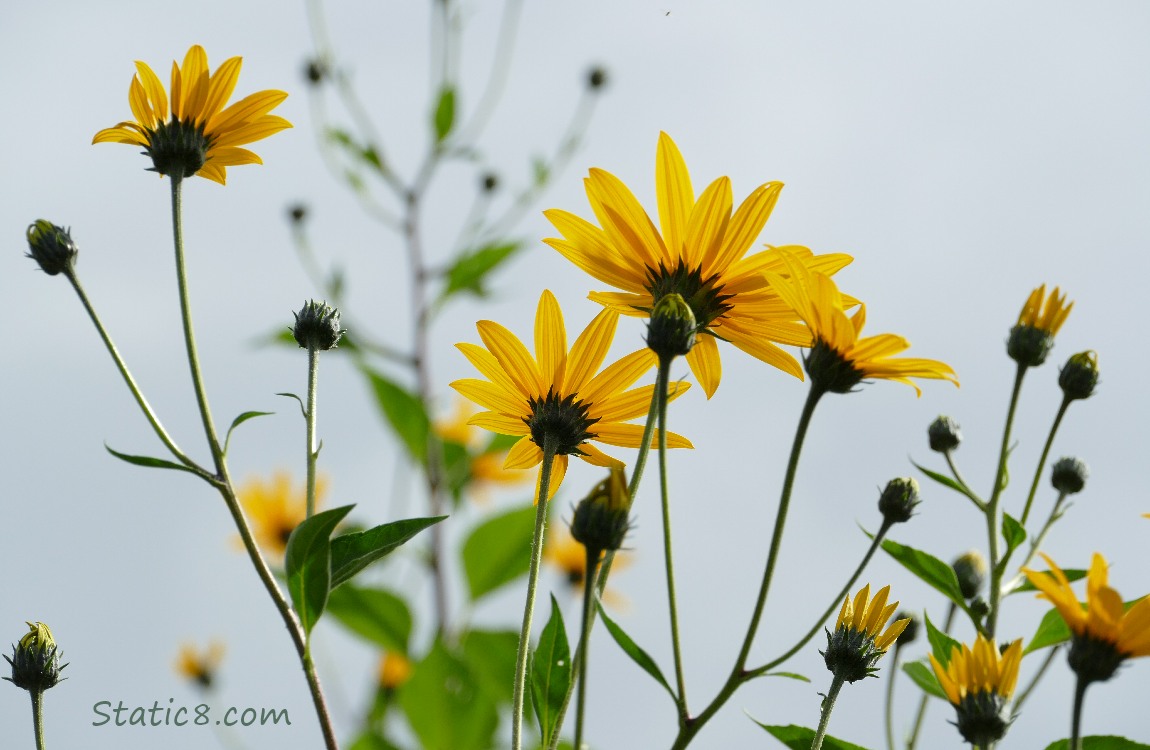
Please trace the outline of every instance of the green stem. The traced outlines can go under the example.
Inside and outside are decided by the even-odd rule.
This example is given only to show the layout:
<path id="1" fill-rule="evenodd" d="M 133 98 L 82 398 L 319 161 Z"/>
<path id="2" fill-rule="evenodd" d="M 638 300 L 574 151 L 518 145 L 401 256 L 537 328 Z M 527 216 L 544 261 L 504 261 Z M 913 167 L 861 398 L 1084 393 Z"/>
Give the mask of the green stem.
<path id="1" fill-rule="evenodd" d="M 971 500 L 980 511 L 985 513 L 986 509 L 986 503 L 980 499 L 969 486 L 961 474 L 953 458 L 953 451 L 949 450 L 944 453 L 945 458 L 954 478 L 959 485 L 963 494 Z"/>
<path id="2" fill-rule="evenodd" d="M 822 707 L 820 721 L 815 737 L 812 743 L 811 750 L 820 750 L 823 744 L 830 716 L 840 691 L 845 682 L 843 678 L 835 674 L 830 688 L 822 703 Z"/>
<path id="3" fill-rule="evenodd" d="M 1020 523 L 1025 527 L 1048 456 L 1061 422 L 1071 402 L 1070 398 L 1064 397 L 1050 430 L 1039 461 L 1035 473 L 1021 518 Z"/>
<path id="4" fill-rule="evenodd" d="M 893 727 L 893 704 L 895 683 L 898 672 L 898 665 L 901 648 L 901 644 L 897 639 L 893 651 L 884 704 L 884 722 L 887 750 L 895 750 Z"/>
<path id="5" fill-rule="evenodd" d="M 771 542 L 760 588 L 749 626 L 737 659 L 725 683 L 711 703 L 697 716 L 689 718 L 681 728 L 672 748 L 676 750 L 687 747 L 694 737 L 735 692 L 739 686 L 752 676 L 745 669 L 746 664 L 767 599 L 781 544 L 785 523 L 803 443 L 816 406 L 824 391 L 812 385 L 800 416 L 792 446 L 778 508 Z"/>
<path id="6" fill-rule="evenodd" d="M 316 434 L 317 424 L 317 394 L 319 349 L 313 345 L 308 347 L 308 381 L 306 419 L 306 429 L 307 453 L 306 464 L 307 480 L 306 503 L 306 518 L 311 518 L 316 512 L 316 464 L 318 456 L 318 450 Z"/>
<path id="7" fill-rule="evenodd" d="M 556 439 L 550 435 L 544 438 L 543 456 L 540 474 L 539 489 L 526 597 L 517 653 L 513 700 L 512 731 L 512 750 L 522 750 L 523 745 L 522 732 L 527 665 L 530 642 L 532 620 L 542 554 L 552 468 L 557 448 Z"/>
<path id="8" fill-rule="evenodd" d="M 156 434 L 172 455 L 184 465 L 194 470 L 204 478 L 208 478 L 212 475 L 186 456 L 169 435 L 143 394 L 114 343 L 102 323 L 73 270 L 68 268 L 64 273 L 72 285 L 82 304 L 96 328 L 125 382 L 141 410 Z"/>
<path id="9" fill-rule="evenodd" d="M 929 696 L 925 693 L 921 696 L 912 730 L 907 742 L 906 750 L 914 750 L 924 721 L 928 705 Z M 948 612 L 941 632 L 949 633 L 958 608 L 952 601 L 948 608 Z"/>
<path id="10" fill-rule="evenodd" d="M 655 396 L 658 400 L 658 424 L 659 462 L 665 571 L 667 585 L 669 614 L 677 691 L 676 700 L 681 727 L 689 716 L 682 656 L 672 550 L 672 537 L 666 462 L 667 444 L 667 395 L 670 369 L 674 357 L 660 356 L 655 392 Z"/>
<path id="11" fill-rule="evenodd" d="M 578 662 L 578 692 L 576 708 L 574 746 L 581 749 L 584 724 L 587 668 L 590 632 L 594 619 L 594 610 L 592 606 L 594 599 L 594 583 L 596 567 L 602 551 L 588 547 L 586 551 L 586 561 L 583 597 L 579 648 L 582 655 Z M 556 726 L 556 738 L 560 733 L 561 723 Z"/>
<path id="12" fill-rule="evenodd" d="M 1011 707 L 1011 718 L 1018 716 L 1021 710 L 1021 708 L 1053 662 L 1060 650 L 1060 644 L 1050 648 L 1045 659 L 1030 681 L 1026 688 L 1021 691 Z"/>
<path id="13" fill-rule="evenodd" d="M 1076 682 L 1073 708 L 1071 740 L 1069 750 L 1081 750 L 1082 746 L 1081 735 L 1081 720 L 1083 711 L 1085 691 L 1090 683 L 1079 675 Z"/>
<path id="14" fill-rule="evenodd" d="M 34 726 L 34 730 L 36 745 L 36 750 L 45 750 L 43 719 L 43 691 L 39 690 L 29 690 L 32 706 L 32 715 Z"/>
<path id="15" fill-rule="evenodd" d="M 1006 475 L 1012 428 L 1024 376 L 1028 368 L 1020 363 L 1017 369 L 1006 419 L 994 485 L 986 510 L 987 527 L 990 562 L 989 611 L 985 620 L 988 637 L 994 637 L 1001 595 L 1001 580 L 1004 572 L 999 557 L 1000 502 Z"/>

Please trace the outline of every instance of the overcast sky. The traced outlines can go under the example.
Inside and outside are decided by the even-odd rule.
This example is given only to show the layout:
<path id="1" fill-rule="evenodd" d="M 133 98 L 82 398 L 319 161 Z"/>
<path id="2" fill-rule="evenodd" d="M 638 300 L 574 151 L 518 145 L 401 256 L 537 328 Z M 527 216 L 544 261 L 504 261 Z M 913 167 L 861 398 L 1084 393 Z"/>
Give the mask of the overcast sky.
<path id="1" fill-rule="evenodd" d="M 1097 349 L 1103 376 L 1098 396 L 1072 408 L 1051 456 L 1078 455 L 1091 465 L 1091 480 L 1044 548 L 1065 567 L 1084 567 L 1095 549 L 1109 557 L 1113 582 L 1128 600 L 1147 593 L 1145 423 L 1150 414 L 1143 326 L 1137 322 L 1149 239 L 1150 9 L 1141 2 L 767 4 L 763 2 L 528 2 L 503 103 L 479 146 L 508 186 L 529 180 L 531 156 L 549 152 L 573 108 L 589 65 L 603 64 L 611 76 L 580 150 L 540 203 L 590 216 L 581 178 L 592 165 L 614 172 L 654 211 L 654 151 L 660 129 L 672 134 L 686 158 L 697 192 L 718 175 L 730 175 L 737 202 L 764 181 L 787 183 L 760 241 L 854 255 L 838 284 L 868 303 L 868 331 L 902 333 L 914 343 L 910 355 L 943 359 L 957 370 L 962 388 L 929 381 L 920 400 L 907 387 L 882 381 L 822 402 L 807 442 L 776 583 L 752 661 L 765 661 L 807 630 L 867 547 L 859 527 L 876 528 L 878 488 L 894 476 L 915 474 L 909 460 L 942 466 L 925 444 L 925 427 L 942 412 L 963 426 L 960 466 L 975 487 L 988 492 L 1013 370 L 1002 343 L 1032 287 L 1059 284 L 1076 303 L 1048 366 L 1031 373 L 1020 409 L 1007 509 L 1017 513 L 1058 401 L 1057 368 L 1074 351 Z M 130 117 L 126 93 L 138 58 L 161 74 L 195 42 L 206 47 L 213 68 L 232 54 L 246 59 L 236 94 L 277 87 L 292 94 L 277 111 L 297 126 L 254 147 L 266 164 L 230 169 L 228 186 L 190 180 L 184 198 L 196 324 L 217 424 L 248 408 L 280 412 L 239 432 L 230 458 L 237 478 L 300 465 L 303 426 L 276 392 L 305 389 L 305 356 L 251 346 L 315 293 L 292 253 L 284 207 L 305 200 L 321 254 L 348 270 L 352 312 L 405 346 L 408 334 L 399 245 L 358 209 L 318 157 L 301 66 L 313 49 L 304 5 L 272 2 L 112 2 L 9 3 L 0 14 L 0 67 L 9 116 L 0 120 L 0 222 L 8 239 L 0 264 L 7 344 L 0 388 L 6 395 L 4 542 L 0 547 L 0 644 L 19 639 L 26 619 L 48 621 L 70 662 L 70 679 L 47 696 L 48 743 L 60 747 L 203 748 L 215 741 L 199 730 L 93 728 L 92 705 L 100 700 L 194 704 L 199 699 L 170 669 L 180 641 L 223 638 L 229 649 L 218 705 L 287 707 L 293 727 L 243 731 L 236 747 L 316 748 L 320 738 L 288 639 L 248 563 L 233 550 L 231 524 L 216 494 L 188 477 L 126 466 L 103 451 L 160 452 L 65 280 L 45 277 L 24 257 L 23 228 L 40 216 L 73 228 L 87 290 L 166 425 L 195 456 L 204 457 L 182 354 L 171 253 L 167 187 L 128 146 L 89 145 L 94 132 Z M 674 455 L 670 469 L 691 706 L 702 706 L 730 669 L 758 584 L 789 444 L 806 386 L 723 344 L 723 381 L 713 400 L 696 388 L 672 408 L 671 423 L 697 447 Z M 423 147 L 429 108 L 427 10 L 420 3 L 332 2 L 328 28 L 399 170 L 409 172 Z M 501 320 L 526 340 L 541 288 L 556 292 L 572 338 L 598 311 L 585 295 L 600 286 L 539 241 L 554 230 L 535 210 L 515 230 L 529 245 L 494 281 L 494 301 L 450 307 L 436 323 L 432 366 L 442 414 L 450 410 L 449 381 L 474 374 L 451 344 L 476 340 L 475 319 Z M 332 358 L 321 374 L 323 469 L 331 475 L 333 504 L 359 502 L 358 518 L 380 524 L 414 485 L 396 471 L 398 455 L 354 373 Z M 597 749 L 669 746 L 675 715 L 661 690 L 599 633 L 595 639 L 589 738 Z M 775 746 L 743 713 L 767 723 L 815 725 L 829 678 L 818 655 L 821 636 L 789 665 L 813 683 L 760 681 L 741 690 L 695 744 L 702 748 Z M 634 564 L 612 583 L 631 603 L 619 620 L 670 673 L 655 481 L 637 501 Z M 987 543 L 981 519 L 960 497 L 926 483 L 920 515 L 891 536 L 947 559 Z M 353 725 L 372 669 L 364 649 L 333 626 L 320 626 L 317 659 L 344 737 Z M 1088 694 L 1085 729 L 1150 741 L 1145 722 L 1126 698 L 1150 689 L 1150 664 L 1136 662 Z M 1040 748 L 1069 733 L 1070 675 L 1061 658 L 1010 733 L 1007 747 Z M 830 732 L 873 749 L 882 745 L 882 684 L 873 680 L 845 689 Z M 449 169 L 434 191 L 427 246 L 442 259 L 457 237 L 476 169 Z M 497 28 L 497 3 L 466 3 L 461 108 L 474 106 Z M 942 598 L 884 558 L 864 576 L 913 608 L 943 619 Z M 1029 638 L 1047 606 L 1024 595 L 1008 602 L 999 636 Z M 6 745 L 28 743 L 27 699 L 0 687 L 0 719 Z M 921 748 L 961 747 L 950 707 L 934 702 Z M 519 589 L 475 613 L 478 622 L 516 626 Z M 600 477 L 575 461 L 559 501 L 566 507 Z M 642 325 L 625 319 L 616 348 L 621 353 L 641 346 Z M 899 724 L 908 725 L 913 685 L 901 679 Z M 448 533 L 458 539 L 478 515 L 471 512 Z M 1044 478 L 1038 511 L 1054 500 Z M 1025 682 L 1041 656 L 1023 662 Z"/>

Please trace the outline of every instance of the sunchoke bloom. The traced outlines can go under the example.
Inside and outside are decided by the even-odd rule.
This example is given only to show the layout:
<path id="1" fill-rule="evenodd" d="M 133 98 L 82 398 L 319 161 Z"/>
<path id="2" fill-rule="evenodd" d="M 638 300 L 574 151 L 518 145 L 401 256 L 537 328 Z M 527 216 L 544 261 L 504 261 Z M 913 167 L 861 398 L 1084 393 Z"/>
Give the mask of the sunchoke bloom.
<path id="1" fill-rule="evenodd" d="M 1032 291 L 1020 312 L 1017 324 L 1012 328 L 1007 343 L 1007 351 L 1009 356 L 1021 365 L 1028 367 L 1042 365 L 1053 346 L 1054 338 L 1065 321 L 1073 307 L 1074 302 L 1066 303 L 1066 294 L 1060 294 L 1060 290 L 1056 286 L 1048 296 L 1044 284 Z"/>
<path id="2" fill-rule="evenodd" d="M 877 670 L 874 665 L 886 652 L 910 622 L 909 618 L 898 620 L 882 631 L 891 616 L 897 609 L 899 602 L 887 603 L 889 586 L 883 587 L 871 600 L 869 583 L 857 593 L 853 601 L 845 597 L 833 632 L 828 632 L 828 648 L 823 654 L 827 667 L 836 677 L 852 683 L 863 678 L 874 675 Z"/>
<path id="3" fill-rule="evenodd" d="M 959 385 L 956 375 L 950 366 L 940 361 L 929 359 L 895 357 L 911 345 L 905 338 L 890 333 L 861 338 L 866 316 L 866 306 L 861 304 L 852 316 L 846 316 L 844 299 L 833 280 L 825 274 L 807 267 L 798 255 L 779 249 L 788 277 L 770 270 L 765 272 L 766 278 L 785 304 L 791 306 L 809 327 L 815 341 L 805 360 L 806 369 L 811 378 L 813 387 L 836 393 L 847 393 L 866 378 L 886 379 L 911 385 L 919 396 L 922 391 L 910 378 L 944 379 Z"/>
<path id="4" fill-rule="evenodd" d="M 654 385 L 626 390 L 656 364 L 656 355 L 648 349 L 640 349 L 599 371 L 612 342 L 619 314 L 609 308 L 597 315 L 569 349 L 561 309 L 551 292 L 545 290 L 540 298 L 534 325 L 535 355 L 531 354 L 520 340 L 506 328 L 489 320 L 476 323 L 484 346 L 462 343 L 455 345 L 488 380 L 462 379 L 450 384 L 460 394 L 489 410 L 476 414 L 468 422 L 494 432 L 521 437 L 509 451 L 504 468 L 527 469 L 542 464 L 544 444 L 550 442 L 555 450 L 549 494 L 554 495 L 566 472 L 569 455 L 575 455 L 593 465 L 620 468 L 623 463 L 599 450 L 591 441 L 632 448 L 641 446 L 643 426 L 626 422 L 648 413 Z M 692 448 L 690 442 L 677 434 L 667 433 L 667 447 Z M 687 384 L 674 384 L 670 399 L 685 393 Z"/>
<path id="5" fill-rule="evenodd" d="M 1041 555 L 1050 567 L 1048 574 L 1028 569 L 1023 571 L 1034 586 L 1041 592 L 1039 596 L 1052 602 L 1073 634 L 1068 659 L 1070 666 L 1085 683 L 1109 680 L 1125 659 L 1150 655 L 1150 597 L 1142 598 L 1127 610 L 1119 593 L 1108 585 L 1107 563 L 1101 554 L 1094 553 L 1087 577 L 1087 600 L 1085 609 L 1081 606 L 1064 573 L 1047 555 Z"/>
<path id="6" fill-rule="evenodd" d="M 1022 656 L 1022 640 L 1017 639 L 1001 652 L 995 643 L 978 635 L 973 650 L 964 644 L 952 649 L 948 663 L 944 666 L 931 653 L 930 660 L 939 683 L 957 714 L 956 726 L 964 739 L 975 747 L 988 747 L 1005 735 L 1010 723 L 1003 713 L 1015 690 Z"/>
<path id="7" fill-rule="evenodd" d="M 243 59 L 235 56 L 227 60 L 209 75 L 207 55 L 202 47 L 195 45 L 188 50 L 182 66 L 173 62 L 171 77 L 170 118 L 168 95 L 158 77 L 146 63 L 136 61 L 137 73 L 129 87 L 129 104 L 135 119 L 98 131 L 92 143 L 112 142 L 140 146 L 153 161 L 152 171 L 178 179 L 197 175 L 222 184 L 226 183 L 226 167 L 247 164 L 263 164 L 259 156 L 241 146 L 263 139 L 293 125 L 283 118 L 269 113 L 288 96 L 284 91 L 262 90 L 225 107 L 236 86 Z"/>
<path id="8" fill-rule="evenodd" d="M 41 622 L 26 622 L 30 631 L 25 633 L 18 643 L 13 645 L 12 657 L 4 656 L 11 666 L 11 677 L 3 677 L 19 687 L 37 695 L 61 682 L 60 672 L 68 665 L 60 663 L 61 654 L 50 630 L 47 625 Z"/>
<path id="9" fill-rule="evenodd" d="M 258 477 L 249 478 L 236 491 L 237 498 L 250 519 L 255 539 L 260 548 L 277 560 L 282 560 L 292 531 L 306 518 L 306 488 L 302 486 L 297 489 L 293 487 L 290 473 L 280 470 L 268 481 Z M 317 479 L 317 507 L 326 491 L 326 479 L 322 476 Z"/>
<path id="10" fill-rule="evenodd" d="M 218 669 L 223 659 L 225 651 L 224 645 L 218 641 L 212 641 L 205 650 L 200 650 L 194 644 L 186 643 L 181 646 L 177 656 L 175 667 L 177 674 L 191 681 L 201 688 L 206 690 L 212 686 Z"/>
<path id="11" fill-rule="evenodd" d="M 546 239 L 546 243 L 598 280 L 624 291 L 591 293 L 589 298 L 624 315 L 647 317 L 666 295 L 678 293 L 692 309 L 699 336 L 685 358 L 709 399 L 720 383 L 721 367 L 717 339 L 727 340 L 750 355 L 802 379 L 800 364 L 776 344 L 808 346 L 812 337 L 788 306 L 780 300 L 761 275 L 767 269 L 782 271 L 778 254 L 771 250 L 746 255 L 765 225 L 784 185 L 774 181 L 757 187 L 732 214 L 733 200 L 730 178 L 718 177 L 696 198 L 685 162 L 669 135 L 660 134 L 656 164 L 656 187 L 659 222 L 658 228 L 624 182 L 602 169 L 592 169 L 584 182 L 589 201 L 600 227 L 559 208 L 543 212 L 563 237 Z M 846 254 L 813 255 L 808 248 L 789 246 L 790 252 L 806 266 L 831 275 L 853 260 Z"/>

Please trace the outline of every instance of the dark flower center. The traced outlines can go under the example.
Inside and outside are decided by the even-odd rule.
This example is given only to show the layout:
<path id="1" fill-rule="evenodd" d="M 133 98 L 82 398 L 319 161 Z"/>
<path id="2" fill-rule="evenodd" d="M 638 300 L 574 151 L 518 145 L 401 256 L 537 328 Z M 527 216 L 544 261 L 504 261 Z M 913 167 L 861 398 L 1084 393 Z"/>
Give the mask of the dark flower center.
<path id="1" fill-rule="evenodd" d="M 1002 715 L 1006 700 L 995 691 L 980 690 L 974 693 L 967 693 L 955 707 L 957 716 L 956 726 L 964 739 L 976 747 L 988 746 L 1004 737 L 1011 722 Z"/>
<path id="2" fill-rule="evenodd" d="M 1087 683 L 1106 681 L 1111 678 L 1128 655 L 1119 651 L 1116 645 L 1087 633 L 1073 635 L 1067 662 L 1079 678 Z"/>
<path id="3" fill-rule="evenodd" d="M 819 388 L 825 392 L 848 393 L 863 380 L 864 374 L 856 365 L 820 338 L 814 344 L 804 358 L 805 369 L 810 376 L 813 387 Z"/>
<path id="4" fill-rule="evenodd" d="M 670 270 L 661 262 L 658 269 L 647 267 L 647 290 L 651 293 L 656 305 L 665 296 L 672 293 L 678 293 L 686 301 L 695 317 L 697 331 L 703 332 L 716 320 L 729 311 L 734 306 L 729 303 L 734 294 L 724 294 L 722 285 L 718 284 L 719 274 L 714 274 L 706 279 L 702 278 L 701 267 L 689 268 L 682 262 Z M 650 309 L 643 310 L 650 314 Z"/>
<path id="5" fill-rule="evenodd" d="M 210 141 L 205 134 L 202 126 L 197 126 L 192 121 L 172 120 L 158 125 L 155 130 L 149 132 L 149 144 L 145 153 L 153 159 L 153 171 L 175 178 L 189 177 L 195 175 L 204 165 Z"/>
<path id="6" fill-rule="evenodd" d="M 530 429 L 533 442 L 542 448 L 549 437 L 556 447 L 556 455 L 583 454 L 579 447 L 584 442 L 597 436 L 588 429 L 600 419 L 588 417 L 589 404 L 577 399 L 574 394 L 561 397 L 552 388 L 544 398 L 529 398 L 528 402 L 532 413 L 523 419 Z"/>

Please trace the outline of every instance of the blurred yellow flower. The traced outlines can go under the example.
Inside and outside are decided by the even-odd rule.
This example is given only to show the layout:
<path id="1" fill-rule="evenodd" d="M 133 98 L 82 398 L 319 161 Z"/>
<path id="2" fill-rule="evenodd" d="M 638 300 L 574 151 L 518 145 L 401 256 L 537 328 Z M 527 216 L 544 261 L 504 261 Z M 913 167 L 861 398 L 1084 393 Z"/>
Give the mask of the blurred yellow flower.
<path id="1" fill-rule="evenodd" d="M 1009 700 L 1015 691 L 1022 655 L 1022 639 L 1015 640 L 1002 653 L 994 642 L 979 635 L 972 650 L 964 644 L 952 649 L 948 665 L 944 668 L 931 653 L 929 657 L 940 685 L 953 705 L 960 706 L 968 696 L 976 700 L 979 695 L 991 693 L 1004 700 Z"/>
<path id="2" fill-rule="evenodd" d="M 494 449 L 484 443 L 485 432 L 468 421 L 477 413 L 465 399 L 456 399 L 456 406 L 453 414 L 448 418 L 437 423 L 435 427 L 437 434 L 443 439 L 461 446 L 467 451 L 468 457 L 467 465 L 468 471 L 467 484 L 473 498 L 485 500 L 486 490 L 493 486 L 521 484 L 531 478 L 524 471 L 509 470 L 502 467 L 507 455 L 507 450 Z"/>
<path id="3" fill-rule="evenodd" d="M 290 473 L 286 471 L 276 471 L 269 481 L 262 477 L 250 477 L 236 490 L 236 495 L 250 522 L 257 543 L 274 561 L 282 561 L 286 549 L 287 541 L 295 527 L 306 518 L 306 486 L 293 487 Z M 321 475 L 317 478 L 316 493 L 316 504 L 318 509 L 327 490 L 327 478 Z"/>
<path id="4" fill-rule="evenodd" d="M 720 383 L 721 365 L 716 339 L 726 340 L 753 356 L 801 379 L 803 373 L 797 361 L 775 344 L 809 345 L 811 336 L 763 279 L 762 271 L 778 267 L 779 259 L 771 250 L 746 256 L 771 214 L 783 186 L 780 182 L 765 183 L 753 191 L 732 214 L 733 202 L 730 178 L 717 178 L 696 198 L 685 162 L 673 140 L 661 132 L 657 148 L 656 181 L 659 228 L 624 183 L 603 169 L 592 169 L 585 181 L 587 196 L 600 227 L 564 210 L 552 209 L 543 213 L 563 236 L 544 241 L 595 278 L 624 292 L 593 292 L 589 298 L 625 315 L 648 317 L 657 302 L 670 293 L 679 293 L 692 309 L 700 335 L 686 359 L 709 399 Z M 831 275 L 852 261 L 846 254 L 813 255 L 807 247 L 788 247 L 807 266 Z"/>
<path id="5" fill-rule="evenodd" d="M 586 548 L 573 538 L 568 527 L 560 523 L 551 527 L 548 532 L 548 538 L 543 551 L 544 562 L 550 565 L 563 576 L 568 585 L 574 590 L 581 593 L 587 579 Z M 629 566 L 631 562 L 629 555 L 622 551 L 617 553 L 612 564 L 612 574 Z M 604 593 L 604 600 L 617 606 L 622 603 L 622 599 L 609 588 Z"/>
<path id="6" fill-rule="evenodd" d="M 287 97 L 285 91 L 265 90 L 252 94 L 225 108 L 238 80 L 243 58 L 231 57 L 210 75 L 207 56 L 203 48 L 196 44 L 189 49 L 181 66 L 173 62 L 171 77 L 171 120 L 169 116 L 169 99 L 160 79 L 146 63 L 136 61 L 137 73 L 129 87 L 129 104 L 135 119 L 98 131 L 92 143 L 113 142 L 143 147 L 153 161 L 153 171 L 179 178 L 197 175 L 222 184 L 226 183 L 226 166 L 263 163 L 258 155 L 240 146 L 257 141 L 292 126 L 286 119 L 268 113 Z"/>
<path id="7" fill-rule="evenodd" d="M 211 687 L 224 656 L 225 650 L 224 644 L 213 639 L 204 651 L 200 651 L 194 644 L 186 643 L 181 646 L 175 664 L 175 669 L 178 674 L 194 682 L 202 689 L 207 689 Z"/>
<path id="8" fill-rule="evenodd" d="M 379 659 L 377 676 L 379 687 L 386 690 L 393 690 L 404 684 L 410 677 L 412 670 L 412 666 L 409 660 L 401 654 L 393 652 L 384 652 Z"/>

